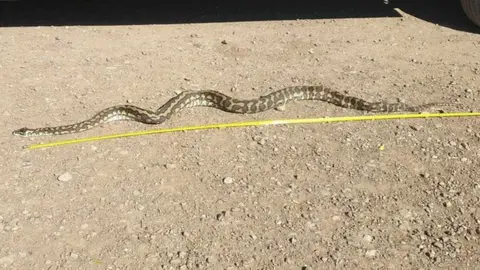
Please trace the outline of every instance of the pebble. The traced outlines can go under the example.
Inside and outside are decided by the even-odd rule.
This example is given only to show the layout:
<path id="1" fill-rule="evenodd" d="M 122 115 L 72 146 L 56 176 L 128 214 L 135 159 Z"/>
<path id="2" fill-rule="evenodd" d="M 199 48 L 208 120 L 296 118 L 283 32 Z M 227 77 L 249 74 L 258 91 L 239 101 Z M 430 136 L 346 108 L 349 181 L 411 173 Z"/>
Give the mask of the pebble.
<path id="1" fill-rule="evenodd" d="M 172 264 L 177 265 L 181 263 L 181 260 L 179 259 L 173 259 L 169 262 Z"/>
<path id="2" fill-rule="evenodd" d="M 168 169 L 172 169 L 176 168 L 176 164 L 165 164 L 165 167 Z"/>
<path id="3" fill-rule="evenodd" d="M 411 125 L 410 128 L 415 131 L 419 131 L 423 129 L 423 127 L 421 126 L 417 126 Z"/>
<path id="4" fill-rule="evenodd" d="M 61 175 L 59 176 L 58 177 L 57 179 L 62 182 L 67 182 L 71 180 L 72 180 L 73 177 L 72 176 L 69 172 L 66 172 Z"/>
<path id="5" fill-rule="evenodd" d="M 430 176 L 430 174 L 428 173 L 421 173 L 420 176 L 424 178 L 429 178 Z"/>
<path id="6" fill-rule="evenodd" d="M 206 262 L 209 263 L 216 263 L 217 261 L 216 257 L 212 255 L 213 256 L 209 256 L 206 258 Z"/>
<path id="7" fill-rule="evenodd" d="M 260 145 L 265 145 L 266 143 L 266 139 L 265 138 L 261 138 L 257 143 Z"/>
<path id="8" fill-rule="evenodd" d="M 223 179 L 223 183 L 226 184 L 232 184 L 234 182 L 234 178 L 230 177 L 226 177 Z"/>
<path id="9" fill-rule="evenodd" d="M 451 207 L 452 205 L 453 204 L 449 201 L 446 201 L 444 204 L 445 207 Z"/>
<path id="10" fill-rule="evenodd" d="M 182 258 L 186 257 L 187 253 L 184 251 L 179 251 L 178 254 L 179 258 Z"/>
<path id="11" fill-rule="evenodd" d="M 24 168 L 28 168 L 32 166 L 32 162 L 28 161 L 24 161 L 22 164 L 23 169 Z"/>
<path id="12" fill-rule="evenodd" d="M 463 142 L 460 144 L 462 147 L 463 148 L 466 150 L 470 150 L 470 148 L 468 144 L 464 142 Z"/>
<path id="13" fill-rule="evenodd" d="M 371 235 L 364 235 L 363 238 L 364 241 L 368 242 L 372 242 L 373 238 Z"/>
<path id="14" fill-rule="evenodd" d="M 227 214 L 227 213 L 226 211 L 222 211 L 222 212 L 216 215 L 216 219 L 219 221 L 220 221 L 224 220 Z"/>
<path id="15" fill-rule="evenodd" d="M 365 252 L 366 257 L 367 257 L 371 258 L 376 256 L 377 252 L 377 250 L 369 250 Z"/>

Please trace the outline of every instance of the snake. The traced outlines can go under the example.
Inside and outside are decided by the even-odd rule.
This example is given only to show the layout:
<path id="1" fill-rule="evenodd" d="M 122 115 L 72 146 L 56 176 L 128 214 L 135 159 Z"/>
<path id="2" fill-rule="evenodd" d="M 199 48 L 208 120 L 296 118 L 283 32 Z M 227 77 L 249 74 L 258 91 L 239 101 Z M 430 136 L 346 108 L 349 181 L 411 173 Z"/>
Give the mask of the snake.
<path id="1" fill-rule="evenodd" d="M 344 94 L 322 85 L 314 86 L 294 86 L 286 87 L 255 99 L 238 99 L 214 90 L 186 90 L 173 97 L 155 111 L 150 110 L 131 105 L 119 105 L 106 108 L 100 111 L 90 118 L 86 120 L 72 124 L 52 127 L 30 128 L 25 127 L 12 131 L 13 135 L 25 137 L 55 135 L 61 135 L 82 132 L 102 124 L 114 121 L 135 121 L 146 124 L 160 124 L 170 119 L 172 115 L 186 108 L 197 107 L 212 107 L 229 113 L 246 114 L 260 113 L 274 108 L 283 110 L 288 102 L 299 100 L 317 100 L 329 103 L 344 108 L 372 112 L 422 112 L 432 107 L 448 106 L 452 104 L 436 102 L 413 106 L 404 103 L 372 102 L 356 97 Z"/>

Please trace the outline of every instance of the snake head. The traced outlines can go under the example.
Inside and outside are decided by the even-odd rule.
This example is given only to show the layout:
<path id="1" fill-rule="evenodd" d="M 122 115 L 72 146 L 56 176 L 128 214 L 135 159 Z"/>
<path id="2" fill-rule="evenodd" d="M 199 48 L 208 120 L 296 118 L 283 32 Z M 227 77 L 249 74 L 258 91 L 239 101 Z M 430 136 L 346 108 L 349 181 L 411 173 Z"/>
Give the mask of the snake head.
<path id="1" fill-rule="evenodd" d="M 30 135 L 31 135 L 32 131 L 29 129 L 25 127 L 23 128 L 21 128 L 12 132 L 13 135 L 17 136 L 21 136 L 26 137 Z"/>

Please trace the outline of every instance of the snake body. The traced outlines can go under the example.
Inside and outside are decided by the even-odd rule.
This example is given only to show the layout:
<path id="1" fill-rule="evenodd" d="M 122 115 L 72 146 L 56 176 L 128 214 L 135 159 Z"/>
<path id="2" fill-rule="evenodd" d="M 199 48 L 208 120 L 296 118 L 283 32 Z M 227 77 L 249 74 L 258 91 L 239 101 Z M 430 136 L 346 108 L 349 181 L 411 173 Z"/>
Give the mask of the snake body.
<path id="1" fill-rule="evenodd" d="M 23 128 L 13 131 L 13 135 L 28 137 L 34 136 L 59 135 L 81 132 L 91 129 L 101 124 L 116 121 L 127 120 L 140 122 L 146 124 L 160 124 L 166 121 L 174 114 L 186 108 L 195 107 L 212 107 L 231 113 L 250 114 L 262 112 L 283 106 L 292 101 L 297 100 L 317 100 L 327 102 L 341 107 L 372 112 L 420 112 L 431 107 L 438 106 L 449 105 L 444 103 L 432 103 L 416 106 L 410 106 L 404 103 L 370 102 L 357 97 L 349 96 L 321 85 L 319 86 L 298 86 L 288 87 L 272 92 L 257 99 L 243 100 L 234 98 L 220 92 L 212 90 L 190 91 L 185 91 L 172 98 L 155 111 L 153 111 L 130 105 L 122 105 L 109 107 L 99 112 L 89 119 L 73 124 L 53 127 L 31 128 Z"/>

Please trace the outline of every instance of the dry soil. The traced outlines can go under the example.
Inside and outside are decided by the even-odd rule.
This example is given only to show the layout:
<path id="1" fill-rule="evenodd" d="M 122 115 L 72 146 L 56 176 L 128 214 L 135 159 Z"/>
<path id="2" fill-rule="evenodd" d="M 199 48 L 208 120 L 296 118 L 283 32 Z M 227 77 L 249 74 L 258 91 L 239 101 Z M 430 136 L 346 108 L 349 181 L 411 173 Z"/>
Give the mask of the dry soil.
<path id="1" fill-rule="evenodd" d="M 120 26 L 77 26 L 0 28 L 1 135 L 0 180 L 0 266 L 10 269 L 437 269 L 478 269 L 480 228 L 480 135 L 478 118 L 443 118 L 255 127 L 170 133 L 94 142 L 32 150 L 24 149 L 27 145 L 69 138 L 77 138 L 156 128 L 262 119 L 356 115 L 368 114 L 314 101 L 293 103 L 284 111 L 273 110 L 255 115 L 235 115 L 208 108 L 194 108 L 183 111 L 161 126 L 154 127 L 132 122 L 111 123 L 84 133 L 57 137 L 20 138 L 12 136 L 10 132 L 21 127 L 53 126 L 84 120 L 105 107 L 125 103 L 155 109 L 182 90 L 214 89 L 237 97 L 252 98 L 286 86 L 322 84 L 370 100 L 402 101 L 413 104 L 438 101 L 459 103 L 449 111 L 478 111 L 480 88 L 480 35 L 440 26 L 405 15 L 397 18 L 342 19 Z"/>

